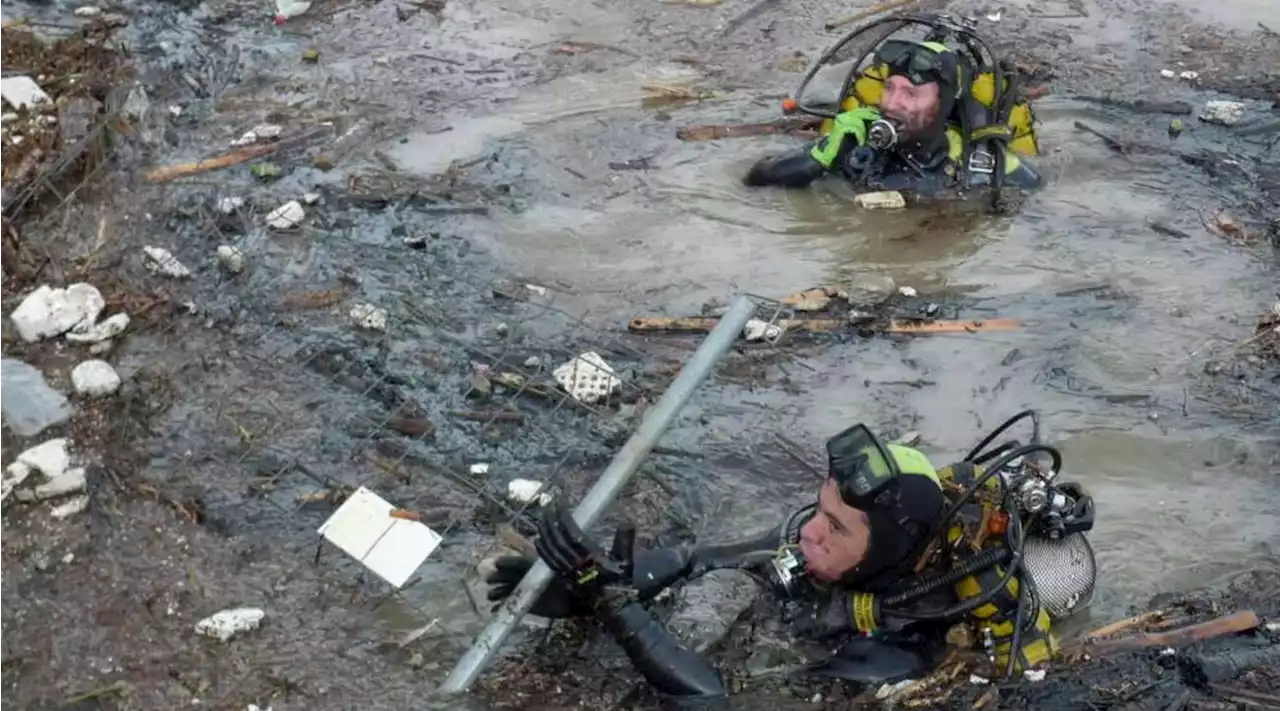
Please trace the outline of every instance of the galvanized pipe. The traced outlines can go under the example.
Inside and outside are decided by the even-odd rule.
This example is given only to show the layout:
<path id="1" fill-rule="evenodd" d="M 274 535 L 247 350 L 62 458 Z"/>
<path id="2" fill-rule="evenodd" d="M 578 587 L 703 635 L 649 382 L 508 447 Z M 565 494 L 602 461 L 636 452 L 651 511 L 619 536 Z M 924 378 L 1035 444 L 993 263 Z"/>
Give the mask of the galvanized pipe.
<path id="1" fill-rule="evenodd" d="M 574 511 L 574 518 L 583 529 L 590 527 L 619 494 L 698 388 L 737 339 L 755 312 L 755 305 L 748 297 L 739 295 L 697 349 L 655 405 L 646 411 L 639 426 Z M 523 578 L 520 583 L 460 660 L 439 689 L 443 693 L 454 693 L 467 690 L 549 583 L 554 575 L 540 558 Z"/>

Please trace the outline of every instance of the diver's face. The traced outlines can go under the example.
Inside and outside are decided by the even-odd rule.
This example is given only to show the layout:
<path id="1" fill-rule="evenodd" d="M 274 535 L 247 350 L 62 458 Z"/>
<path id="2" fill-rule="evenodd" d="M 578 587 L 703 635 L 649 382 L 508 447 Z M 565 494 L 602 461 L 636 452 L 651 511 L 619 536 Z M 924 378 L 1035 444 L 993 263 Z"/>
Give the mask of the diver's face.
<path id="1" fill-rule="evenodd" d="M 905 127 L 902 132 L 904 138 L 921 138 L 932 124 L 940 107 L 940 88 L 938 83 L 934 82 L 916 85 L 904 76 L 896 75 L 889 77 L 885 82 L 879 109 L 882 114 L 899 122 Z"/>
<path id="2" fill-rule="evenodd" d="M 805 559 L 808 572 L 817 579 L 829 582 L 836 581 L 859 565 L 865 557 L 868 549 L 870 536 L 869 519 L 865 513 L 847 505 L 842 501 L 833 478 L 828 477 L 820 492 L 817 512 L 800 530 L 799 548 Z"/>

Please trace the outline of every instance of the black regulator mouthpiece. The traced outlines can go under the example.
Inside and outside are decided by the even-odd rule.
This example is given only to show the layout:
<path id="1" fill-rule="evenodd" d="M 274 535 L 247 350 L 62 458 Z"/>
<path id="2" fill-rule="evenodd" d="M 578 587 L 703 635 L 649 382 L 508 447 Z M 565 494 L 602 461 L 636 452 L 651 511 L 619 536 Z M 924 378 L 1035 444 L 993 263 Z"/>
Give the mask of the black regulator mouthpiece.
<path id="1" fill-rule="evenodd" d="M 883 117 L 872 122 L 867 130 L 866 145 L 876 151 L 884 151 L 892 148 L 898 144 L 901 128 L 901 124 L 893 120 Z"/>

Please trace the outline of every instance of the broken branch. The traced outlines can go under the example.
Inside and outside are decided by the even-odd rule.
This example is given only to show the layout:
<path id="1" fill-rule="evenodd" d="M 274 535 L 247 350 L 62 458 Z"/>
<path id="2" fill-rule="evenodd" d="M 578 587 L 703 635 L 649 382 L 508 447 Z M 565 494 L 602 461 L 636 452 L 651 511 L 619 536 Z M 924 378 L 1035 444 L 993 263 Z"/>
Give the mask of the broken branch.
<path id="1" fill-rule="evenodd" d="M 1213 638 L 1241 632 L 1256 628 L 1261 622 L 1254 611 L 1246 610 L 1227 616 L 1160 633 L 1142 633 L 1118 639 L 1086 643 L 1082 646 L 1083 651 L 1096 656 L 1153 647 L 1177 647 Z"/>
<path id="2" fill-rule="evenodd" d="M 686 141 L 704 141 L 718 139 L 769 135 L 815 129 L 820 125 L 822 119 L 809 117 L 788 117 L 764 123 L 717 125 L 719 124 L 689 126 L 678 129 L 676 135 L 678 139 Z"/>
<path id="3" fill-rule="evenodd" d="M 893 320 L 881 330 L 886 333 L 909 334 L 931 334 L 1012 330 L 1023 326 L 1018 320 L 1010 318 L 998 318 L 985 320 L 944 320 L 929 322 L 901 320 Z M 706 333 L 713 330 L 718 321 L 718 317 L 636 317 L 629 322 L 628 327 L 632 332 L 687 332 Z M 841 319 L 781 319 L 773 324 L 785 330 L 795 332 L 834 332 L 850 326 L 848 321 Z"/>
<path id="4" fill-rule="evenodd" d="M 1100 139 L 1111 149 L 1120 153 L 1125 153 L 1125 147 L 1120 141 L 1101 132 L 1079 121 L 1074 121 L 1074 127 L 1088 133 Z"/>
<path id="5" fill-rule="evenodd" d="M 1095 640 L 1154 621 L 1162 619 L 1166 612 L 1161 610 L 1147 612 L 1104 625 L 1085 635 L 1084 639 L 1090 641 Z"/>

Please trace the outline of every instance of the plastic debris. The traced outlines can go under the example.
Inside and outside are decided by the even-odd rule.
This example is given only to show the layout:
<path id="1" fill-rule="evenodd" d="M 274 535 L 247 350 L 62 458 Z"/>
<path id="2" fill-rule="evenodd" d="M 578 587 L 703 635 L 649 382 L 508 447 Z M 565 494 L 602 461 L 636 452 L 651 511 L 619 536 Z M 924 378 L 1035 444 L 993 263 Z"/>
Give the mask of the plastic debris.
<path id="1" fill-rule="evenodd" d="M 158 247 L 146 246 L 144 250 L 145 257 L 144 261 L 146 266 L 150 271 L 166 276 L 176 278 L 185 278 L 191 275 L 191 271 L 167 250 Z"/>
<path id="2" fill-rule="evenodd" d="M 470 473 L 476 475 L 481 475 L 488 474 L 490 470 L 490 465 L 487 463 L 477 463 L 470 466 Z"/>
<path id="3" fill-rule="evenodd" d="M 86 18 L 101 15 L 101 9 L 94 6 L 82 6 L 75 9 L 73 14 L 78 17 Z"/>
<path id="4" fill-rule="evenodd" d="M 350 311 L 350 316 L 357 325 L 368 330 L 387 331 L 388 315 L 387 310 L 368 304 L 356 304 Z"/>
<path id="5" fill-rule="evenodd" d="M 82 324 L 74 328 L 66 334 L 67 341 L 75 343 L 99 343 L 118 336 L 126 330 L 131 321 L 127 313 L 119 313 L 95 324 Z"/>
<path id="6" fill-rule="evenodd" d="M 238 274 L 244 270 L 246 262 L 244 255 L 238 248 L 228 245 L 220 245 L 216 251 L 217 258 L 221 266 L 229 273 L 234 274 Z"/>
<path id="7" fill-rule="evenodd" d="M 1230 101 L 1217 100 L 1207 102 L 1200 116 L 1201 120 L 1227 126 L 1233 126 L 1239 123 L 1243 118 L 1245 108 L 1243 103 Z"/>
<path id="8" fill-rule="evenodd" d="M 545 492 L 539 493 L 544 483 L 533 480 L 523 479 L 516 479 L 509 482 L 507 493 L 508 499 L 523 504 L 529 504 L 537 501 L 539 505 L 546 506 L 552 499 L 552 495 Z"/>
<path id="9" fill-rule="evenodd" d="M 76 391 L 81 394 L 93 397 L 112 394 L 118 390 L 121 384 L 121 378 L 108 362 L 100 360 L 88 360 L 77 365 L 71 372 L 71 378 Z"/>
<path id="10" fill-rule="evenodd" d="M 260 124 L 231 142 L 231 146 L 244 146 L 254 144 L 262 140 L 267 140 L 277 138 L 283 133 L 283 127 L 272 124 Z"/>
<path id="11" fill-rule="evenodd" d="M 1033 683 L 1043 681 L 1046 676 L 1046 670 L 1026 670 L 1024 673 L 1024 677 L 1029 681 Z"/>
<path id="12" fill-rule="evenodd" d="M 0 93 L 4 101 L 16 109 L 21 109 L 50 103 L 51 99 L 36 82 L 28 76 L 22 75 L 0 78 Z"/>
<path id="13" fill-rule="evenodd" d="M 895 209 L 907 207 L 904 196 L 899 191 L 882 191 L 857 195 L 854 199 L 856 205 L 865 209 Z"/>
<path id="14" fill-rule="evenodd" d="M 586 403 L 593 403 L 607 396 L 621 387 L 623 381 L 614 375 L 614 370 L 601 356 L 593 351 L 589 351 L 555 369 L 552 374 L 555 380 L 576 400 Z"/>
<path id="15" fill-rule="evenodd" d="M 303 195 L 302 200 L 305 204 L 312 205 L 320 201 L 321 197 L 320 193 L 312 192 L 308 192 Z"/>
<path id="16" fill-rule="evenodd" d="M 893 695 L 914 683 L 914 680 L 907 679 L 891 684 L 886 683 L 880 686 L 877 690 L 875 695 L 877 700 L 883 700 Z"/>
<path id="17" fill-rule="evenodd" d="M 1179 75 L 1180 78 L 1184 80 L 1196 80 L 1199 76 L 1198 72 L 1187 70 L 1189 71 L 1182 71 Z"/>
<path id="18" fill-rule="evenodd" d="M 97 288 L 88 284 L 78 283 L 63 289 L 53 289 L 44 284 L 26 297 L 18 307 L 9 315 L 22 340 L 29 342 L 35 342 L 47 337 L 60 335 L 82 324 L 93 325 L 106 304 Z"/>
<path id="19" fill-rule="evenodd" d="M 392 516 L 395 507 L 365 487 L 359 487 L 317 531 L 321 536 L 335 545 L 394 587 L 399 588 L 404 585 L 428 557 L 437 549 L 442 540 L 440 535 L 419 521 Z"/>
<path id="20" fill-rule="evenodd" d="M 217 613 L 198 622 L 195 627 L 197 633 L 225 642 L 242 633 L 258 629 L 265 616 L 265 612 L 257 608 L 232 608 Z"/>
<path id="21" fill-rule="evenodd" d="M 1176 655 L 1176 651 L 1173 647 L 1168 647 L 1161 650 L 1160 656 L 1164 657 Z"/>
<path id="22" fill-rule="evenodd" d="M 231 214 L 244 205 L 244 198 L 237 196 L 230 196 L 221 198 L 218 206 L 220 211 L 224 214 Z"/>
<path id="23" fill-rule="evenodd" d="M 898 289 L 899 294 L 905 297 L 912 298 L 916 297 L 919 294 L 915 288 L 908 286 L 903 286 Z"/>
<path id="24" fill-rule="evenodd" d="M 1163 78 L 1170 79 L 1175 78 L 1177 75 L 1175 71 L 1168 69 L 1161 69 L 1160 74 Z"/>
<path id="25" fill-rule="evenodd" d="M 272 227 L 278 229 L 288 229 L 293 227 L 300 223 L 305 217 L 305 212 L 301 205 L 297 200 L 293 200 L 286 203 L 268 214 L 266 218 L 267 223 Z"/>
<path id="26" fill-rule="evenodd" d="M 762 340 L 773 341 L 779 338 L 783 334 L 783 329 L 778 325 L 769 323 L 759 319 L 751 319 L 745 325 L 743 331 L 744 338 L 749 341 L 758 341 Z"/>

